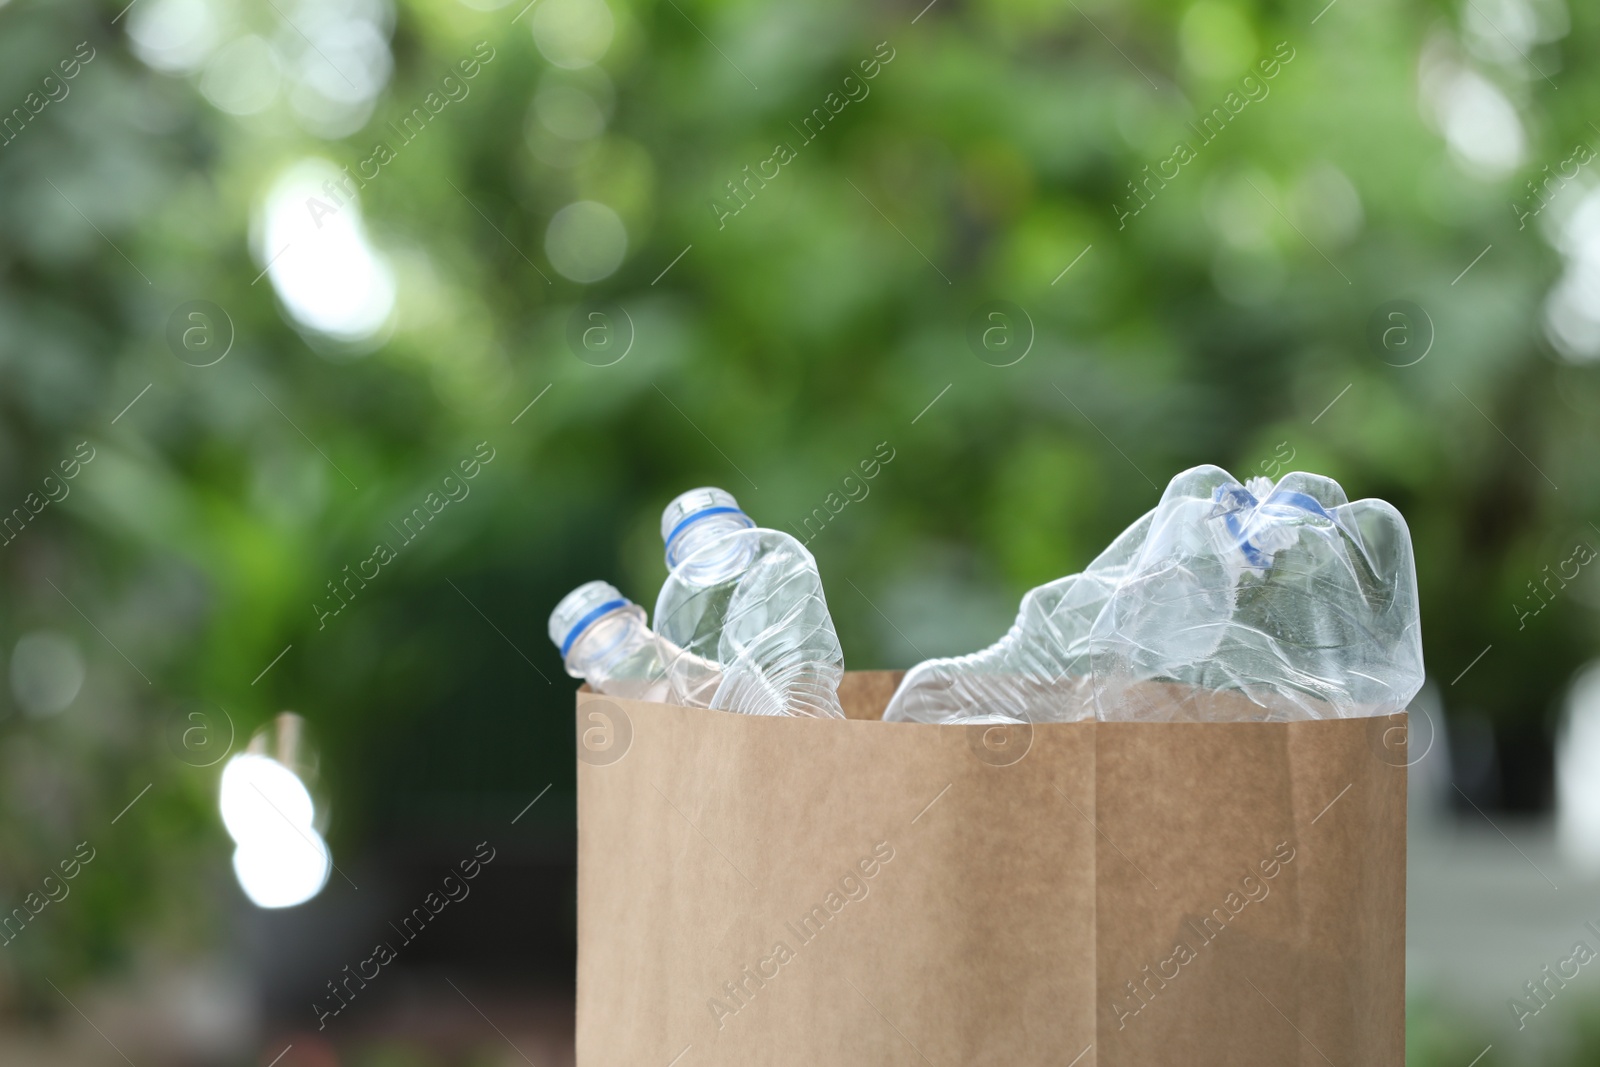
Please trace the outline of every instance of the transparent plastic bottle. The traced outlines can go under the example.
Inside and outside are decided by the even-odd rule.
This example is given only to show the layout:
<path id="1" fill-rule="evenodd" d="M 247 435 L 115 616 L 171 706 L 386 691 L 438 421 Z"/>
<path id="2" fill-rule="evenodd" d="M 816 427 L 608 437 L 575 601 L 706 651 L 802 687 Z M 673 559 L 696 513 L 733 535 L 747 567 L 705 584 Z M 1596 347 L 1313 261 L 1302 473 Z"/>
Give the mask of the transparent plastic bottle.
<path id="1" fill-rule="evenodd" d="M 1033 589 L 1024 596 L 1016 620 L 1006 634 L 991 647 L 969 655 L 925 661 L 908 671 L 884 712 L 884 720 L 942 723 L 1075 721 L 1094 717 L 1088 639 L 1097 616 L 1120 580 L 1145 529 L 1145 519 L 1119 536 L 1082 574 L 1074 574 Z"/>
<path id="2" fill-rule="evenodd" d="M 1174 477 L 1157 506 L 1125 531 L 1086 571 L 1035 589 L 1025 597 L 1015 625 L 995 646 L 973 655 L 926 662 L 909 671 L 883 717 L 926 722 L 1113 720 L 1203 720 L 1218 714 L 1212 692 L 1229 691 L 1248 698 L 1226 703 L 1230 719 L 1254 705 L 1253 718 L 1279 720 L 1389 714 L 1405 706 L 1422 685 L 1423 673 L 1414 565 L 1406 523 L 1392 506 L 1380 500 L 1349 501 L 1333 480 L 1300 472 L 1242 484 L 1219 467 L 1202 465 Z"/>
<path id="3" fill-rule="evenodd" d="M 704 488 L 688 491 L 671 502 L 663 514 L 662 531 L 670 573 L 655 607 L 655 629 L 669 648 L 679 650 L 666 665 L 673 690 L 696 704 L 749 714 L 844 717 L 836 693 L 843 671 L 843 659 L 814 558 L 796 539 L 786 533 L 756 527 L 730 494 L 718 488 Z M 720 665 L 720 674 L 706 671 L 706 661 Z"/>
<path id="4" fill-rule="evenodd" d="M 645 611 L 624 597 L 615 587 L 603 581 L 589 581 L 563 598 L 549 617 L 549 636 L 561 652 L 568 674 L 586 681 L 593 690 L 609 695 L 649 701 L 672 702 L 673 696 L 666 664 L 677 657 L 647 625 Z"/>
<path id="5" fill-rule="evenodd" d="M 1275 483 L 1260 477 L 1243 485 L 1219 467 L 1201 466 L 1175 477 L 1151 517 L 1150 533 L 1122 583 L 1100 614 L 1089 643 L 1098 716 L 1108 720 L 1205 719 L 1215 714 L 1202 694 L 1226 690 L 1247 696 L 1263 721 L 1386 714 L 1406 707 L 1424 679 L 1414 561 L 1407 525 L 1394 506 L 1377 499 L 1350 501 L 1332 479 L 1295 471 Z"/>

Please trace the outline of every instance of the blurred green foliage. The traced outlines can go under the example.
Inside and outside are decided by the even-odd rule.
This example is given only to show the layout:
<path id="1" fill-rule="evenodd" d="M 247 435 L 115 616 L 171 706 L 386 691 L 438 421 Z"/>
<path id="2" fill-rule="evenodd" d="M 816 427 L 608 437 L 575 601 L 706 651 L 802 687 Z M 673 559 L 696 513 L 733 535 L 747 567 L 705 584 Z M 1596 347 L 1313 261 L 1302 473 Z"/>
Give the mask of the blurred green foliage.
<path id="1" fill-rule="evenodd" d="M 105 857 L 0 957 L 0 1005 L 34 1002 L 52 981 L 115 965 L 143 947 L 211 940 L 234 892 L 213 801 L 217 772 L 174 754 L 171 725 L 192 707 L 223 708 L 240 741 L 282 707 L 303 713 L 319 735 L 336 855 L 433 822 L 513 814 L 545 781 L 571 793 L 571 687 L 544 633 L 547 610 L 579 581 L 606 576 L 648 607 L 663 576 L 657 520 L 669 497 L 695 484 L 722 484 L 763 524 L 796 530 L 883 441 L 896 458 L 812 540 L 851 667 L 899 666 L 991 642 L 1027 588 L 1081 568 L 1184 468 L 1209 461 L 1247 478 L 1282 458 L 1400 506 L 1416 539 L 1427 657 L 1450 714 L 1485 714 L 1505 731 L 1547 737 L 1566 680 L 1593 653 L 1600 592 L 1592 573 L 1519 628 L 1525 586 L 1594 532 L 1600 371 L 1553 350 L 1540 323 L 1562 261 L 1539 225 L 1519 230 L 1510 202 L 1593 131 L 1600 16 L 1587 5 L 1521 4 L 1547 32 L 1507 58 L 1462 4 L 1048 3 L 1020 0 L 916 4 L 608 3 L 615 30 L 596 67 L 564 70 L 540 52 L 534 11 L 416 0 L 378 7 L 393 64 L 370 118 L 340 137 L 318 137 L 290 105 L 293 78 L 316 65 L 295 36 L 312 7 L 205 2 L 220 44 L 253 31 L 284 54 L 281 93 L 257 113 L 228 116 L 206 101 L 206 76 L 152 71 L 128 47 L 143 4 L 18 0 L 0 7 L 0 108 L 18 104 L 82 40 L 97 57 L 0 152 L 0 505 L 19 503 L 83 440 L 98 452 L 69 493 L 0 551 L 0 648 L 38 629 L 66 634 L 88 664 L 82 688 L 65 711 L 34 714 L 0 691 L 0 901 L 14 901 L 84 838 Z M 265 271 L 261 205 L 275 175 L 308 155 L 355 168 L 479 41 L 497 54 L 451 106 L 360 191 L 365 231 L 396 277 L 397 307 L 379 342 L 341 345 L 296 325 Z M 1514 110 L 1521 155 L 1494 176 L 1456 159 L 1428 104 L 1430 70 L 1476 69 Z M 324 627 L 313 604 L 481 441 L 497 452 L 470 492 Z M 628 232 L 621 268 L 592 285 L 567 281 L 544 254 L 549 220 L 579 199 L 608 204 Z M 224 308 L 236 339 L 225 360 L 205 368 L 177 359 L 166 338 L 173 309 L 194 299 Z M 1190 128 L 1282 42 L 1294 57 L 1210 144 Z M 633 347 L 607 367 L 570 342 L 591 303 L 625 309 Z M 993 300 L 1019 306 L 1033 344 L 1012 366 L 968 342 Z M 588 93 L 605 127 L 584 138 L 557 135 L 535 100 L 554 85 Z M 1407 319 L 1413 348 L 1387 349 L 1370 338 L 1380 308 L 1402 298 L 1425 310 L 1432 347 L 1410 367 L 1425 326 Z M 1122 223 L 1131 188 L 1185 139 L 1196 155 Z M 732 183 L 782 143 L 794 156 L 730 215 Z M 796 128 L 833 93 L 851 98 L 811 141 Z M 571 801 L 536 806 L 522 829 L 557 834 Z M 844 80 L 891 51 L 860 97 Z"/>

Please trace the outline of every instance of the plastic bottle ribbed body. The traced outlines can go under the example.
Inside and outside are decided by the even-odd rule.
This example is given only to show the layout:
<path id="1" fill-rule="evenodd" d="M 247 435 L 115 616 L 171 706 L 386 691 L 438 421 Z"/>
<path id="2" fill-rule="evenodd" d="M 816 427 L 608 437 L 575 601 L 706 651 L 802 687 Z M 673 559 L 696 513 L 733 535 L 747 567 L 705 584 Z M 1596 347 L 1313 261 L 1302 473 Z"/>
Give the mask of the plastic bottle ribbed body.
<path id="1" fill-rule="evenodd" d="M 1094 717 L 1087 638 L 1096 619 L 1119 582 L 1148 527 L 1148 515 L 1121 534 L 1082 574 L 1071 575 L 1032 590 L 1023 597 L 1016 621 L 997 644 L 971 655 L 926 661 L 908 672 L 885 710 L 885 721 L 957 722 L 980 716 L 988 719 L 1034 722 L 1073 721 Z"/>
<path id="2" fill-rule="evenodd" d="M 1010 630 L 993 646 L 971 655 L 926 661 L 908 672 L 884 713 L 885 721 L 955 722 L 981 717 L 989 721 L 1066 722 L 1092 717 L 1093 707 L 1087 682 L 1088 661 L 1084 638 L 1108 590 L 1104 581 L 1089 575 L 1074 575 L 1029 591 Z"/>

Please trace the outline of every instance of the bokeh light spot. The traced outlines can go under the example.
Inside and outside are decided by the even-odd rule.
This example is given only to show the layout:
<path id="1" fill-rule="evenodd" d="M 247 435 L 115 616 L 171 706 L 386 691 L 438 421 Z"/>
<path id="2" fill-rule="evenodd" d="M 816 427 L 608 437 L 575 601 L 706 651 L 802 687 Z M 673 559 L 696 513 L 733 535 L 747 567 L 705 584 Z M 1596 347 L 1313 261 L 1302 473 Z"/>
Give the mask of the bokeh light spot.
<path id="1" fill-rule="evenodd" d="M 53 715 L 69 707 L 78 694 L 86 676 L 86 663 L 76 643 L 69 637 L 49 631 L 33 631 L 20 638 L 13 651 L 10 668 L 10 682 L 13 696 L 26 713 L 35 717 Z"/>
<path id="2" fill-rule="evenodd" d="M 561 209 L 551 218 L 546 234 L 545 249 L 551 265 L 564 276 L 577 282 L 594 282 L 611 275 L 621 263 L 627 248 L 627 231 L 621 219 L 614 210 L 596 201 L 578 201 Z"/>

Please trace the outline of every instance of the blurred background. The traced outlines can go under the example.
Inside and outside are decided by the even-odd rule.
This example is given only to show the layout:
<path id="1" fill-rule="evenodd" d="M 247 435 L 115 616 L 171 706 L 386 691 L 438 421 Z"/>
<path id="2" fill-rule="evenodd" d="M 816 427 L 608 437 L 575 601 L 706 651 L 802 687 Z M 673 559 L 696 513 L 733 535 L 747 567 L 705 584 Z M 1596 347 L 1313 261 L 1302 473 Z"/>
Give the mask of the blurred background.
<path id="1" fill-rule="evenodd" d="M 850 667 L 897 667 L 990 644 L 1030 587 L 1082 568 L 1186 467 L 1215 462 L 1242 478 L 1313 470 L 1401 508 L 1415 539 L 1430 682 L 1414 709 L 1408 969 L 1411 1063 L 1588 1065 L 1600 1059 L 1600 966 L 1535 999 L 1531 984 L 1600 921 L 1600 576 L 1588 565 L 1600 543 L 1600 11 L 1564 0 L 1426 2 L 999 0 L 786 5 L 718 0 L 11 0 L 0 5 L 0 1062 L 405 1067 L 570 1062 L 574 928 L 573 688 L 544 629 L 550 607 L 580 581 L 603 576 L 649 607 L 664 576 L 657 522 L 666 500 L 695 484 L 725 486 L 760 523 L 797 533 L 817 555 Z M 222 768 L 253 744 L 303 772 L 280 796 L 302 841 L 258 840 L 222 786 Z M 371 947 L 468 864 L 478 873 L 387 961 Z M 317 861 L 297 874 L 256 860 L 303 846 Z M 345 1004 L 333 984 L 381 963 L 380 974 Z"/>

